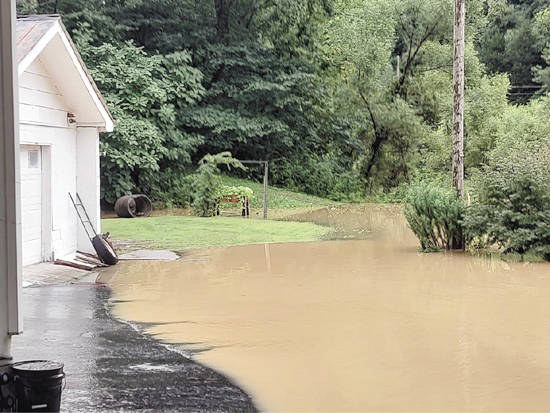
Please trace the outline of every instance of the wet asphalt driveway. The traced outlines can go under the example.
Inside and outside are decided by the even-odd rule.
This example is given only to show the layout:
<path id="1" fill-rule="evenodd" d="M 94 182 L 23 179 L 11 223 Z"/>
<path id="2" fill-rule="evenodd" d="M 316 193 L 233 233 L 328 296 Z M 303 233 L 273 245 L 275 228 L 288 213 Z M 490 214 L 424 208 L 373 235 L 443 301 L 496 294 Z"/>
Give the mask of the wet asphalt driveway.
<path id="1" fill-rule="evenodd" d="M 249 396 L 223 376 L 189 359 L 150 337 L 144 335 L 131 325 L 112 318 L 109 314 L 110 290 L 105 286 L 83 283 L 79 284 L 62 284 L 25 288 L 23 294 L 24 334 L 13 338 L 13 348 L 14 362 L 40 359 L 64 362 L 67 381 L 62 397 L 61 411 L 69 412 L 128 411 L 213 411 L 252 412 L 257 410 Z"/>

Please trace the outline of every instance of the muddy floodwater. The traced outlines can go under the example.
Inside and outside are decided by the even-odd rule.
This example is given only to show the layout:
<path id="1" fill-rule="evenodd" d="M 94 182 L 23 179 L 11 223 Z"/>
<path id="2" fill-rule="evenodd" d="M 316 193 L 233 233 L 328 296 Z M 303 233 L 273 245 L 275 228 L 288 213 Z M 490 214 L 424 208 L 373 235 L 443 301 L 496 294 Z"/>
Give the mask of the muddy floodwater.
<path id="1" fill-rule="evenodd" d="M 546 263 L 513 263 L 461 253 L 418 254 L 416 240 L 407 227 L 398 208 L 363 207 L 346 207 L 305 214 L 295 218 L 330 223 L 351 239 L 310 243 L 257 245 L 196 251 L 176 262 L 122 262 L 111 270 L 116 316 L 146 325 L 146 331 L 160 339 L 197 352 L 195 359 L 227 375 L 252 396 L 260 409 L 267 411 L 550 411 L 550 265 Z"/>

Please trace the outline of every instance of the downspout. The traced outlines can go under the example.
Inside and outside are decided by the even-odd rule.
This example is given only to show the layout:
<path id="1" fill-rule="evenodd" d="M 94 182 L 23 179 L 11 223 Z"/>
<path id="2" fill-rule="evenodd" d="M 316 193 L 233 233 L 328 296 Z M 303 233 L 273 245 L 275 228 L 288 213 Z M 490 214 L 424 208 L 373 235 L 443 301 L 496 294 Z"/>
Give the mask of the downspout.
<path id="1" fill-rule="evenodd" d="M 19 309 L 21 286 L 21 232 L 20 199 L 19 136 L 18 86 L 16 44 L 16 13 L 15 0 L 2 0 L 0 4 L 0 156 L 0 368 L 12 362 L 11 343 L 11 336 L 22 332 L 22 319 Z"/>

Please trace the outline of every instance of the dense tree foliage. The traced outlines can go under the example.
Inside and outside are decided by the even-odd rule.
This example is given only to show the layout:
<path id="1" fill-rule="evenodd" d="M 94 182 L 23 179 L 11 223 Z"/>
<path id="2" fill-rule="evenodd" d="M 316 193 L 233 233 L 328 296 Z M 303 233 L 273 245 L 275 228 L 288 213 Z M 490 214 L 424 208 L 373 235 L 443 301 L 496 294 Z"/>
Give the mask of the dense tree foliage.
<path id="1" fill-rule="evenodd" d="M 452 88 L 452 47 L 453 1 L 445 0 L 400 1 L 392 0 L 374 0 L 368 2 L 341 0 L 337 9 L 340 13 L 330 21 L 327 44 L 331 59 L 342 68 L 347 92 L 344 98 L 348 107 L 352 104 L 356 139 L 360 142 L 354 154 L 357 168 L 371 188 L 389 188 L 409 179 L 421 168 L 443 171 L 450 168 Z M 466 59 L 468 82 L 472 99 L 485 100 L 487 94 L 494 95 L 493 88 L 503 84 L 487 79 L 472 44 L 484 29 L 483 2 L 471 0 L 469 4 L 468 33 L 469 37 Z M 475 134 L 484 127 L 478 121 L 466 125 L 469 132 Z"/>
<path id="2" fill-rule="evenodd" d="M 478 42 L 478 48 L 482 62 L 486 64 L 488 71 L 495 73 L 509 73 L 512 89 L 510 95 L 511 100 L 515 102 L 526 102 L 537 92 L 541 83 L 540 79 L 534 79 L 533 69 L 537 66 L 546 67 L 546 62 L 541 53 L 546 45 L 545 34 L 540 31 L 535 23 L 536 15 L 550 6 L 550 0 L 489 0 L 486 5 L 488 22 L 487 28 Z"/>
<path id="3" fill-rule="evenodd" d="M 146 0 L 126 1 L 112 0 L 83 2 L 26 0 L 19 3 L 20 12 L 61 13 L 68 28 L 77 39 L 87 64 L 94 69 L 100 89 L 108 95 L 116 94 L 118 99 L 108 99 L 114 114 L 122 123 L 113 136 L 104 138 L 104 145 L 108 145 L 103 184 L 108 204 L 122 191 L 163 189 L 151 180 L 160 175 L 148 173 L 157 169 L 166 174 L 165 179 L 181 172 L 181 165 L 194 163 L 209 153 L 230 151 L 239 159 L 268 160 L 273 163 L 274 176 L 285 182 L 291 179 L 288 166 L 316 158 L 325 159 L 331 151 L 332 141 L 345 137 L 342 122 L 327 109 L 325 95 L 330 94 L 326 86 L 324 59 L 320 49 L 325 17 L 332 11 L 328 0 L 216 0 L 201 2 L 185 0 Z M 123 144 L 119 148 L 142 140 L 158 146 L 151 155 L 147 144 L 142 149 L 147 160 L 114 153 L 113 140 Z M 200 71 L 200 85 L 193 84 L 194 79 L 175 78 L 166 63 L 178 66 L 179 75 L 192 73 L 191 68 Z M 178 96 L 181 88 L 201 93 L 190 102 Z M 142 73 L 148 72 L 152 84 L 145 89 Z M 135 140 L 120 140 L 121 134 L 131 134 L 136 131 Z M 148 125 L 127 122 L 129 116 Z M 176 56 L 186 56 L 186 60 L 175 63 Z M 179 145 L 182 149 L 176 156 L 173 149 Z M 129 107 L 134 103 L 139 104 L 135 111 Z M 117 105 L 125 101 L 124 111 Z M 146 93 L 140 97 L 138 90 L 143 89 Z M 176 87 L 180 80 L 184 86 Z M 136 152 L 129 146 L 129 153 Z"/>
<path id="4" fill-rule="evenodd" d="M 202 73 L 189 65 L 191 56 L 185 52 L 175 52 L 165 56 L 159 55 L 149 56 L 142 50 L 129 43 L 115 47 L 107 43 L 97 47 L 80 42 L 80 49 L 116 120 L 114 133 L 103 135 L 100 148 L 107 155 L 102 158 L 103 197 L 107 203 L 114 203 L 117 198 L 128 192 L 168 191 L 171 177 L 185 172 L 184 165 L 191 163 L 191 158 L 202 141 L 201 136 L 184 132 L 179 126 L 177 112 L 195 103 L 204 93 L 201 83 Z"/>

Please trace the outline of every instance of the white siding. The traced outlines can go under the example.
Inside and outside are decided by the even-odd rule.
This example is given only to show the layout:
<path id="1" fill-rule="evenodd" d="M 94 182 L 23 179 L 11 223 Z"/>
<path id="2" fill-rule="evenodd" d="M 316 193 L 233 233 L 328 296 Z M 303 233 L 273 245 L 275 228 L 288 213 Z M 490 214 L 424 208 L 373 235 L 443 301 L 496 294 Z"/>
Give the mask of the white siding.
<path id="1" fill-rule="evenodd" d="M 69 197 L 69 193 L 74 195 L 76 191 L 77 128 L 67 124 L 67 114 L 70 110 L 39 59 L 36 59 L 20 77 L 20 139 L 22 144 L 39 145 L 48 149 L 43 151 L 44 169 L 49 169 L 43 173 L 43 189 L 42 199 L 47 211 L 51 211 L 51 217 L 44 217 L 46 226 L 52 232 L 43 237 L 43 241 L 51 245 L 43 245 L 44 260 L 55 259 L 75 252 L 77 248 L 78 223 L 76 213 Z"/>
<path id="2" fill-rule="evenodd" d="M 63 127 L 67 127 L 67 113 L 69 109 L 59 91 L 51 79 L 38 57 L 20 77 L 19 82 L 20 108 L 20 122 L 23 124 L 36 124 Z"/>
<path id="3" fill-rule="evenodd" d="M 99 133 L 97 128 L 78 127 L 77 130 L 77 161 L 76 163 L 77 189 L 92 224 L 97 233 L 101 233 L 100 224 L 100 218 L 101 214 L 99 202 L 100 196 L 100 178 L 99 169 L 100 165 L 99 150 Z M 78 250 L 91 253 L 96 253 L 81 223 L 78 227 Z"/>

